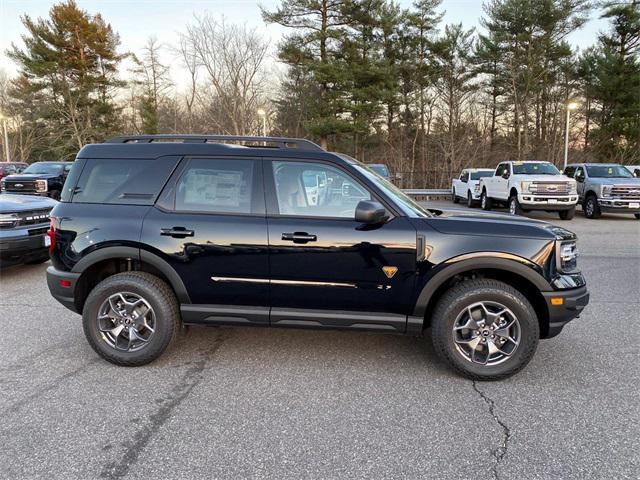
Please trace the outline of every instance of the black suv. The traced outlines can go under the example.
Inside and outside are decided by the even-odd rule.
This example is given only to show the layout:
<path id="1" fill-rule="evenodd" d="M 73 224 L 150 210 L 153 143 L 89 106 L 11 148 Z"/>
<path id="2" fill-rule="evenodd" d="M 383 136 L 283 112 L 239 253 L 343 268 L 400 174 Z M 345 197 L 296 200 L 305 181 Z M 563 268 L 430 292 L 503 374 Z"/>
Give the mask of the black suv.
<path id="1" fill-rule="evenodd" d="M 2 179 L 0 187 L 2 192 L 17 194 L 25 194 L 45 196 L 58 200 L 60 197 L 62 189 L 68 174 L 73 164 L 72 162 L 37 162 L 30 165 L 20 173 L 9 175 Z"/>
<path id="2" fill-rule="evenodd" d="M 509 376 L 524 367 L 535 352 L 539 339 L 556 336 L 567 322 L 576 317 L 589 301 L 584 279 L 576 264 L 576 238 L 573 233 L 546 223 L 522 218 L 432 211 L 419 206 L 391 184 L 348 155 L 329 153 L 307 140 L 276 138 L 209 136 L 142 136 L 115 138 L 103 144 L 87 145 L 80 151 L 63 190 L 61 203 L 51 213 L 51 266 L 46 273 L 51 294 L 64 305 L 83 316 L 84 334 L 97 353 L 115 364 L 134 366 L 151 362 L 165 350 L 181 324 L 234 325 L 309 328 L 353 329 L 420 336 L 430 326 L 435 350 L 450 366 L 474 379 L 494 379 Z"/>

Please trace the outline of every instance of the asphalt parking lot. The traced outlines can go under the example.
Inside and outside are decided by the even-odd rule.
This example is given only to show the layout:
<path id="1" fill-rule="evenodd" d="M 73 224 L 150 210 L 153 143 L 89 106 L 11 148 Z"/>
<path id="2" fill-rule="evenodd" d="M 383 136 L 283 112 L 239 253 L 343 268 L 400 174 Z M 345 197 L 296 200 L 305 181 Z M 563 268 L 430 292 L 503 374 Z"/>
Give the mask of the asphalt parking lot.
<path id="1" fill-rule="evenodd" d="M 640 220 L 609 215 L 590 221 L 579 214 L 569 223 L 543 213 L 535 215 L 579 233 L 580 264 L 590 285 L 591 302 L 582 317 L 570 324 L 560 336 L 542 342 L 531 364 L 517 376 L 501 382 L 471 382 L 452 373 L 437 361 L 429 343 L 419 339 L 358 333 L 265 329 L 191 328 L 156 363 L 135 369 L 116 367 L 98 358 L 85 341 L 79 318 L 49 297 L 44 276 L 46 265 L 13 267 L 0 274 L 0 478 L 133 478 L 392 478 L 531 479 L 638 478 L 640 467 L 640 350 L 638 339 L 640 300 Z"/>

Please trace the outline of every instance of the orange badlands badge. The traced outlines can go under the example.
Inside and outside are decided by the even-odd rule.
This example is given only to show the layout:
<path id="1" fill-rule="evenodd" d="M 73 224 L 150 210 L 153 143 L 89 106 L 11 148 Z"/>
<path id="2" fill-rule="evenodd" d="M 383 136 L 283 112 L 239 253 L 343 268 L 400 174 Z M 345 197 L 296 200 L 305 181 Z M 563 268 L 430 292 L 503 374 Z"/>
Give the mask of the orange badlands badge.
<path id="1" fill-rule="evenodd" d="M 383 266 L 382 269 L 384 273 L 389 279 L 393 277 L 396 273 L 398 269 L 397 267 L 391 266 Z"/>

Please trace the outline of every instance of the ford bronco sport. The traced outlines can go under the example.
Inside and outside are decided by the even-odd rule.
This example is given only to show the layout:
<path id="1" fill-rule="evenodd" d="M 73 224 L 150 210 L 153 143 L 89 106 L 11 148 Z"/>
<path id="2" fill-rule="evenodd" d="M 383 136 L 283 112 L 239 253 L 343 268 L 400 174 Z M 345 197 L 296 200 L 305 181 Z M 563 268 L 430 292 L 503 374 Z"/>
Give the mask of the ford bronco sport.
<path id="1" fill-rule="evenodd" d="M 146 364 L 159 356 L 167 347 L 182 324 L 348 329 L 420 336 L 428 326 L 437 354 L 454 369 L 474 379 L 499 379 L 513 374 L 525 366 L 534 354 L 540 338 L 553 337 L 586 306 L 589 298 L 583 276 L 577 268 L 576 235 L 544 222 L 515 217 L 447 213 L 425 209 L 361 163 L 345 155 L 327 152 L 309 141 L 296 139 L 191 135 L 122 137 L 84 147 L 79 153 L 62 192 L 61 203 L 53 209 L 50 232 L 52 265 L 46 273 L 51 294 L 66 307 L 82 315 L 84 331 L 94 351 L 112 363 L 131 366 Z"/>

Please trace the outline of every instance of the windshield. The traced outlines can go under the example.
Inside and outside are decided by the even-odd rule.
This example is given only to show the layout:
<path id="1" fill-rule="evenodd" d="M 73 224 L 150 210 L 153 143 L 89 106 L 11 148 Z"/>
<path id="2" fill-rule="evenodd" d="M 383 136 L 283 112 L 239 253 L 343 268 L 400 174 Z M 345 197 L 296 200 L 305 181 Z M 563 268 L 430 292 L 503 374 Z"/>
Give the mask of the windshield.
<path id="1" fill-rule="evenodd" d="M 560 175 L 559 171 L 553 164 L 546 162 L 525 163 L 513 162 L 513 174 L 536 175 Z"/>
<path id="2" fill-rule="evenodd" d="M 430 217 L 434 215 L 421 206 L 408 196 L 401 190 L 383 177 L 378 174 L 366 165 L 359 163 L 355 163 L 354 166 L 357 170 L 370 180 L 387 195 L 392 198 L 405 214 L 411 217 Z"/>
<path id="3" fill-rule="evenodd" d="M 493 170 L 489 171 L 472 172 L 471 175 L 471 180 L 479 180 L 480 178 L 489 177 L 493 176 Z"/>
<path id="4" fill-rule="evenodd" d="M 597 166 L 588 166 L 586 167 L 589 177 L 596 178 L 633 178 L 633 175 L 624 167 L 620 165 L 599 165 Z"/>
<path id="5" fill-rule="evenodd" d="M 374 164 L 369 164 L 371 165 L 367 165 L 369 169 L 381 176 L 387 178 L 389 177 L 389 171 L 386 165 Z"/>
<path id="6" fill-rule="evenodd" d="M 57 164 L 35 163 L 25 169 L 22 173 L 29 174 L 52 174 L 56 175 L 62 173 L 63 165 Z"/>

